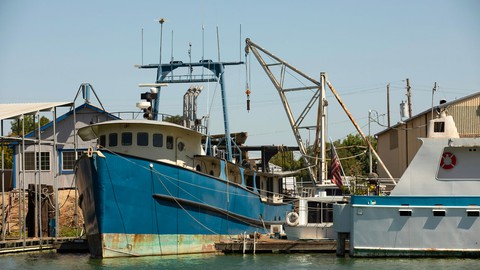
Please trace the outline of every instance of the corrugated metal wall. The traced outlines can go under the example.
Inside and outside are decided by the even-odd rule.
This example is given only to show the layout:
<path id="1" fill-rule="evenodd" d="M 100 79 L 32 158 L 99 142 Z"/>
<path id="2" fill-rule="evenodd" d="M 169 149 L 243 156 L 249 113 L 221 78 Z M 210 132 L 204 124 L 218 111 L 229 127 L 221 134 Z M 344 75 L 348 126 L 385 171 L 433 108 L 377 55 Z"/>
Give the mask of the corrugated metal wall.
<path id="1" fill-rule="evenodd" d="M 407 121 L 404 125 L 400 125 L 385 132 L 379 135 L 377 143 L 378 153 L 395 179 L 401 176 L 417 152 L 421 144 L 418 137 L 426 137 L 428 121 L 432 118 L 430 110 Z M 453 104 L 448 107 L 448 114 L 454 118 L 460 137 L 480 137 L 480 94 L 473 97 Z M 379 177 L 383 178 L 387 177 L 385 172 L 379 165 L 378 170 Z"/>
<path id="2" fill-rule="evenodd" d="M 454 119 L 459 133 L 461 137 L 480 137 L 480 95 L 471 99 L 466 100 L 453 105 L 448 108 L 448 112 Z"/>

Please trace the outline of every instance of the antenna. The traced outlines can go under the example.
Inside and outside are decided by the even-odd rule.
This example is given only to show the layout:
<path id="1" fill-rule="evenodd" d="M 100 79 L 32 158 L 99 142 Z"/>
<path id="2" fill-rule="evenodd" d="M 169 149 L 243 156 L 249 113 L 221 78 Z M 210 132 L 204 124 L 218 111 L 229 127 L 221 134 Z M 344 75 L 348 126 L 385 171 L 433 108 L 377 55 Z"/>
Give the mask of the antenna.
<path id="1" fill-rule="evenodd" d="M 204 59 L 204 37 L 205 27 L 203 23 L 202 26 L 202 63 Z"/>
<path id="2" fill-rule="evenodd" d="M 174 47 L 173 44 L 173 31 L 172 29 L 171 36 L 171 62 L 175 61 L 174 60 L 173 51 L 174 50 L 173 47 Z"/>
<path id="3" fill-rule="evenodd" d="M 243 61 L 242 60 L 242 27 L 240 23 L 240 29 L 239 29 L 240 31 L 239 36 L 240 34 L 239 45 L 239 62 Z"/>
<path id="4" fill-rule="evenodd" d="M 163 23 L 167 20 L 163 18 L 161 18 L 160 17 L 159 22 L 161 26 L 160 37 L 160 41 L 159 58 L 159 68 L 157 70 L 157 81 L 160 77 L 161 68 L 162 60 L 162 46 L 163 28 Z"/>
<path id="5" fill-rule="evenodd" d="M 218 55 L 218 59 L 219 63 L 221 61 L 220 58 L 220 52 L 219 37 L 219 29 L 217 24 L 216 28 L 217 34 L 217 47 Z"/>
<path id="6" fill-rule="evenodd" d="M 141 32 L 141 62 L 143 66 L 144 63 L 144 30 L 142 27 Z"/>

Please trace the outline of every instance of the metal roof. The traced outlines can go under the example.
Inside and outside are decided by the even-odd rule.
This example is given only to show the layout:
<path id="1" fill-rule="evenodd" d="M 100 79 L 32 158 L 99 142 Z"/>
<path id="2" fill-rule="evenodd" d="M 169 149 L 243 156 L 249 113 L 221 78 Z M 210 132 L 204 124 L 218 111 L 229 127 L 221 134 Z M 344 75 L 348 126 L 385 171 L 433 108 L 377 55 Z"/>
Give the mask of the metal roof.
<path id="1" fill-rule="evenodd" d="M 403 125 L 408 122 L 419 117 L 428 113 L 431 112 L 432 108 L 430 108 L 426 110 L 407 119 L 403 120 L 403 122 L 400 122 L 375 134 L 375 136 L 378 136 L 390 130 L 397 128 L 402 125 Z M 437 107 L 444 108 L 475 97 L 480 96 L 480 91 L 454 100 L 433 107 Z"/>
<path id="2" fill-rule="evenodd" d="M 18 117 L 22 115 L 34 114 L 39 111 L 50 111 L 56 107 L 67 107 L 75 105 L 73 102 L 48 102 L 46 103 L 27 103 L 5 104 L 0 104 L 0 120 L 11 119 Z"/>

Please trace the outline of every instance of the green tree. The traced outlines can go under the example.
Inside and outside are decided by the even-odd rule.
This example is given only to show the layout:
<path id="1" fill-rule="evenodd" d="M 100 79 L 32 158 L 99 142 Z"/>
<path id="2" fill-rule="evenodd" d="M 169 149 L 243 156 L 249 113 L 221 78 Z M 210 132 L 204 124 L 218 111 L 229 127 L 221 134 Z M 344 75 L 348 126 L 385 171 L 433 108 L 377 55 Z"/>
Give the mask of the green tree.
<path id="1" fill-rule="evenodd" d="M 4 159 L 5 159 L 4 163 L 5 169 L 12 169 L 13 155 L 13 150 L 9 147 L 7 143 L 3 146 L 4 154 Z M 25 134 L 27 134 L 38 128 L 38 123 L 35 123 L 35 115 L 24 115 L 25 127 Z M 11 132 L 8 136 L 14 137 L 18 136 L 22 136 L 22 130 L 23 120 L 17 119 L 11 122 Z M 43 116 L 40 119 L 40 125 L 43 126 L 49 123 L 51 121 L 47 117 Z M 2 149 L 0 145 L 0 154 Z"/>
<path id="2" fill-rule="evenodd" d="M 0 146 L 0 156 L 1 154 L 1 152 L 4 151 L 4 160 L 5 158 L 4 167 L 6 169 L 12 169 L 13 151 L 12 149 L 8 148 L 6 144 L 5 145 L 4 147 Z M 0 164 L 0 170 L 1 168 L 1 162 Z M 0 163 L 1 161 L 1 157 L 0 158 Z"/>
<path id="3" fill-rule="evenodd" d="M 342 141 L 338 140 L 334 142 L 335 148 L 341 161 L 341 163 L 346 175 L 357 176 L 368 176 L 369 170 L 369 163 L 368 148 L 367 144 L 359 134 L 354 135 L 349 135 Z M 376 141 L 370 136 L 370 140 L 375 150 L 376 148 Z M 373 164 L 375 164 L 375 158 L 372 159 Z M 374 172 L 376 169 L 374 165 L 373 170 Z"/>
<path id="4" fill-rule="evenodd" d="M 17 119 L 11 122 L 11 132 L 12 130 L 11 136 L 22 136 L 22 129 L 23 121 L 25 122 L 25 134 L 27 134 L 38 128 L 38 123 L 35 122 L 35 116 L 33 115 L 24 115 L 24 120 Z M 50 121 L 47 117 L 43 116 L 41 117 L 40 118 L 40 126 L 43 126 L 49 123 Z"/>
<path id="5" fill-rule="evenodd" d="M 289 151 L 287 152 L 279 152 L 271 158 L 269 162 L 281 167 L 283 171 L 292 171 L 300 168 L 300 162 L 299 160 L 295 160 L 293 153 L 294 152 Z"/>
<path id="6" fill-rule="evenodd" d="M 173 116 L 166 116 L 163 120 L 166 122 L 172 123 L 180 125 L 183 125 L 183 116 L 179 115 L 175 115 Z"/>

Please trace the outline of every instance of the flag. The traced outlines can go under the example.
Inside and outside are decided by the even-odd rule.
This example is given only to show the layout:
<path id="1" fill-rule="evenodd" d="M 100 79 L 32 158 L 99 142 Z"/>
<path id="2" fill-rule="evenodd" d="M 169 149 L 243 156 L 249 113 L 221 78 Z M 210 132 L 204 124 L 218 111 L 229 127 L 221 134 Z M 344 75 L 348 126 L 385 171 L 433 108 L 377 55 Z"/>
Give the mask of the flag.
<path id="1" fill-rule="evenodd" d="M 340 188 L 342 188 L 343 184 L 341 174 L 341 164 L 334 147 L 333 142 L 331 145 L 331 163 L 330 170 L 332 178 L 332 181 Z"/>

